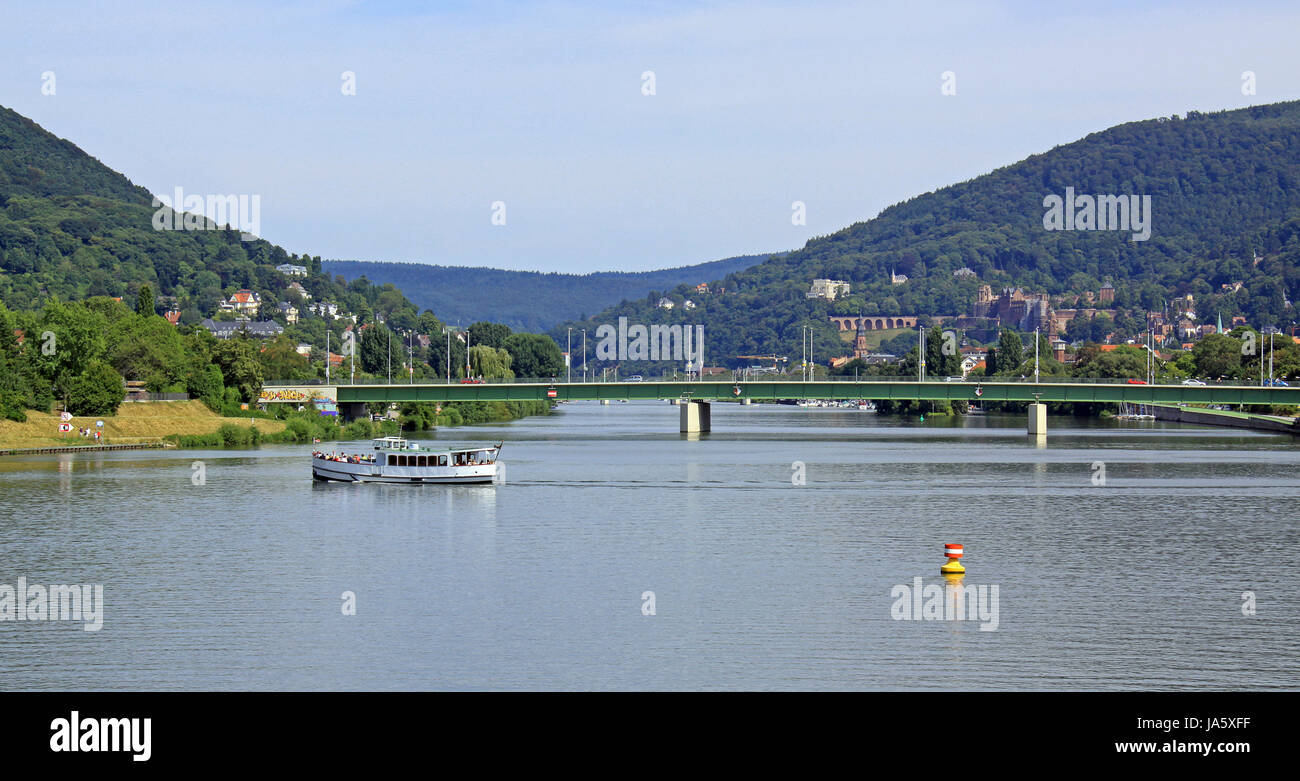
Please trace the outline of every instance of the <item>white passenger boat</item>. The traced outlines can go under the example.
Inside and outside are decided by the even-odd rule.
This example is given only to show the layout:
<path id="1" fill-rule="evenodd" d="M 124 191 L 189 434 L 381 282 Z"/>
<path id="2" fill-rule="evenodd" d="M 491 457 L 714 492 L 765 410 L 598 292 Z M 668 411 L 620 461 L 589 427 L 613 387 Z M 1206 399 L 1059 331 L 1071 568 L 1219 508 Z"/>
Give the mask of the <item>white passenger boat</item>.
<path id="1" fill-rule="evenodd" d="M 312 453 L 312 478 L 321 481 L 370 482 L 419 484 L 432 483 L 492 483 L 497 474 L 499 453 L 503 443 L 490 447 L 475 447 L 440 449 L 426 449 L 401 437 L 384 437 L 373 440 L 373 448 L 370 452 L 356 453 L 330 452 L 319 450 Z"/>

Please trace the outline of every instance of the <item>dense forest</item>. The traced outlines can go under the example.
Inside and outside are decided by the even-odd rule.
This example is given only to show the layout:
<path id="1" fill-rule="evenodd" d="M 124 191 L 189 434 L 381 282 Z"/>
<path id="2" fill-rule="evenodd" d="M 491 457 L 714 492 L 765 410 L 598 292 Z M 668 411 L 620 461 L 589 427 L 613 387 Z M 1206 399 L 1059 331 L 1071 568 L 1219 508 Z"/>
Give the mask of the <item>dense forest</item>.
<path id="1" fill-rule="evenodd" d="M 744 270 L 766 259 L 766 255 L 749 255 L 675 268 L 643 272 L 600 272 L 585 274 L 546 273 L 474 267 L 457 267 L 406 263 L 324 260 L 322 269 L 350 280 L 365 278 L 374 283 L 390 283 L 400 289 L 420 307 L 437 311 L 448 323 L 466 323 L 486 319 L 526 331 L 544 331 L 565 320 L 580 319 L 627 299 L 640 299 L 650 290 L 695 284 Z"/>
<path id="2" fill-rule="evenodd" d="M 967 313 L 980 283 L 1063 295 L 1097 291 L 1106 280 L 1116 287 L 1115 305 L 1135 324 L 1142 313 L 1180 296 L 1194 295 L 1201 323 L 1241 314 L 1257 327 L 1287 327 L 1299 316 L 1291 302 L 1300 294 L 1300 101 L 1214 113 L 1196 113 L 1120 125 L 967 181 L 890 206 L 875 218 L 810 241 L 803 248 L 718 279 L 726 294 L 699 296 L 686 286 L 651 292 L 641 300 L 623 302 L 586 321 L 565 322 L 551 332 L 560 339 L 568 326 L 588 329 L 626 315 L 632 322 L 704 324 L 709 364 L 736 366 L 744 363 L 737 355 L 771 353 L 799 356 L 800 325 L 815 326 L 815 355 L 843 355 L 848 351 L 826 319 L 827 315 L 898 314 L 932 317 Z M 1045 230 L 1044 198 L 1063 195 L 1069 186 L 1078 194 L 1151 196 L 1151 234 L 1148 240 L 1134 242 L 1131 231 Z M 813 278 L 841 279 L 852 284 L 852 295 L 833 302 L 805 297 Z M 697 306 L 693 310 L 657 308 L 656 303 L 664 294 L 678 302 L 690 297 Z M 893 285 L 891 274 L 907 275 L 908 281 Z M 965 267 L 974 275 L 953 275 Z"/>

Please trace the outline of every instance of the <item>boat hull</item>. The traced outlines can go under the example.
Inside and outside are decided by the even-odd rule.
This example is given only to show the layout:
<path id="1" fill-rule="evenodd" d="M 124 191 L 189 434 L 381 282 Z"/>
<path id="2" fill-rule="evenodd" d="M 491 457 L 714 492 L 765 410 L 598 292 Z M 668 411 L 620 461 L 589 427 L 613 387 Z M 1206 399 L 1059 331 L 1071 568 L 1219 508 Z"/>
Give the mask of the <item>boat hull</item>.
<path id="1" fill-rule="evenodd" d="M 472 484 L 493 483 L 497 473 L 497 463 L 466 466 L 427 467 L 397 467 L 364 463 L 339 462 L 327 459 L 315 458 L 312 464 L 313 479 L 320 481 L 361 482 L 408 484 Z"/>

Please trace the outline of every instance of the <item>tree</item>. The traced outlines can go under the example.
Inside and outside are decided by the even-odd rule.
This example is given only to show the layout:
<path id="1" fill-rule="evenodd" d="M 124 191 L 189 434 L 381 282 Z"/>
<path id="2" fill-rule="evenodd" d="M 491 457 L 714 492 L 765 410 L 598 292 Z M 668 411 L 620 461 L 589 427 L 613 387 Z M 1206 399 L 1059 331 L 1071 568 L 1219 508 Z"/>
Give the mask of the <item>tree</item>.
<path id="1" fill-rule="evenodd" d="M 502 324 L 489 322 L 476 322 L 469 327 L 470 345 L 482 345 L 494 348 L 501 348 L 505 346 L 505 342 L 512 332 L 508 326 Z"/>
<path id="2" fill-rule="evenodd" d="M 222 372 L 223 383 L 227 390 L 235 390 L 242 402 L 252 402 L 259 394 L 263 380 L 255 344 L 251 338 L 241 335 L 219 342 L 213 352 L 213 359 Z"/>
<path id="3" fill-rule="evenodd" d="M 67 411 L 77 416 L 114 414 L 125 397 L 125 386 L 122 378 L 112 366 L 100 359 L 90 363 L 84 373 L 79 376 L 71 383 L 68 393 Z"/>
<path id="4" fill-rule="evenodd" d="M 481 345 L 471 345 L 469 352 L 470 356 L 471 374 L 491 379 L 511 379 L 515 376 L 511 368 L 512 359 L 510 353 L 503 349 L 496 349 Z"/>
<path id="5" fill-rule="evenodd" d="M 1192 354 L 1198 376 L 1214 379 L 1221 377 L 1236 377 L 1241 371 L 1242 341 L 1220 334 L 1209 334 L 1197 342 L 1193 348 Z"/>
<path id="6" fill-rule="evenodd" d="M 1024 360 L 1024 346 L 1020 334 L 1013 329 L 1006 328 L 1001 331 L 997 349 L 997 365 L 999 373 L 1007 374 L 1017 371 Z"/>
<path id="7" fill-rule="evenodd" d="M 384 324 L 372 323 L 361 329 L 361 339 L 359 361 L 362 371 L 386 377 L 390 359 L 390 350 L 396 350 L 399 359 L 397 363 L 399 367 L 403 344 L 400 337 L 395 337 L 391 330 Z"/>
<path id="8" fill-rule="evenodd" d="M 156 315 L 154 296 L 152 289 L 147 283 L 141 286 L 138 294 L 136 311 L 140 316 L 150 317 Z"/>
<path id="9" fill-rule="evenodd" d="M 103 316 L 80 305 L 51 300 L 46 305 L 39 324 L 40 332 L 32 334 L 37 343 L 35 356 L 42 375 L 50 381 L 60 395 L 66 395 L 74 379 L 84 374 L 90 364 L 103 357 L 106 345 L 105 333 L 106 323 Z"/>
<path id="10" fill-rule="evenodd" d="M 564 373 L 563 353 L 551 338 L 540 334 L 516 333 L 507 337 L 503 346 L 512 358 L 511 369 L 517 377 L 531 378 L 554 377 Z"/>
<path id="11" fill-rule="evenodd" d="M 166 386 L 182 381 L 186 365 L 185 348 L 181 337 L 173 326 L 163 318 L 151 315 L 133 315 L 123 318 L 113 325 L 108 334 L 107 358 L 117 371 L 127 378 L 145 381 L 151 391 L 160 392 Z"/>
<path id="12" fill-rule="evenodd" d="M 1102 350 L 1100 345 L 1090 343 L 1081 348 L 1078 352 L 1072 376 L 1083 378 L 1112 378 L 1121 379 L 1145 377 L 1147 368 L 1145 353 L 1139 348 L 1125 344 L 1112 350 Z"/>

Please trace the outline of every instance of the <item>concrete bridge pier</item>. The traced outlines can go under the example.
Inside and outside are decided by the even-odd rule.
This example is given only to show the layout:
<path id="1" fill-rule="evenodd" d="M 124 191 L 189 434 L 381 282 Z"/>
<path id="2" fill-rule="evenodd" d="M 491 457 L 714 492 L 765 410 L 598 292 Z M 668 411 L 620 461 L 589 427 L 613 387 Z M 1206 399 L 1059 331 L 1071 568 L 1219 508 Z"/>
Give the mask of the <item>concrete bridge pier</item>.
<path id="1" fill-rule="evenodd" d="M 340 404 L 338 406 L 343 415 L 344 419 L 349 422 L 360 419 L 368 419 L 369 413 L 365 402 L 349 402 Z"/>
<path id="2" fill-rule="evenodd" d="M 699 433 L 711 431 L 710 410 L 710 403 L 701 401 L 693 400 L 680 404 L 680 433 Z"/>
<path id="3" fill-rule="evenodd" d="M 1041 436 L 1047 434 L 1047 408 L 1045 404 L 1041 403 L 1033 403 L 1028 406 L 1028 415 L 1027 434 Z"/>

